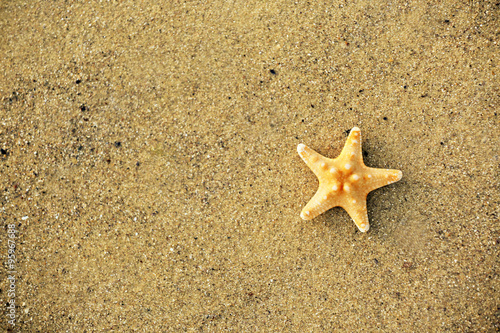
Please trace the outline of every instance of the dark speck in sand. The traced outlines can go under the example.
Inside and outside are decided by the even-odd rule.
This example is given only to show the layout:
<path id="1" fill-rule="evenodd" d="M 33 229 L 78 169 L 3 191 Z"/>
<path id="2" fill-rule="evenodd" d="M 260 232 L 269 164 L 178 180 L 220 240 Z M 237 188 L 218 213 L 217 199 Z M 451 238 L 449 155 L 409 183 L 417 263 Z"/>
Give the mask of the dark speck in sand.
<path id="1" fill-rule="evenodd" d="M 120 146 L 121 148 L 121 143 L 122 142 L 118 141 L 114 143 L 115 147 L 119 148 Z"/>
<path id="2" fill-rule="evenodd" d="M 277 74 L 275 70 L 273 69 L 271 69 L 270 72 L 271 74 L 276 75 Z"/>

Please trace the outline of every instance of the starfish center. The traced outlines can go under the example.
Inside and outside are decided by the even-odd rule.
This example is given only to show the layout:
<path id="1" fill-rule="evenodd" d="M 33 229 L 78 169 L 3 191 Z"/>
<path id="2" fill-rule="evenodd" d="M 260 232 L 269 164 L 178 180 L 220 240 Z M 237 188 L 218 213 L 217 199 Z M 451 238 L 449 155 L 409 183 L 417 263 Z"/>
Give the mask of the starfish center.
<path id="1" fill-rule="evenodd" d="M 361 177 L 358 174 L 354 173 L 353 167 L 349 165 L 348 168 L 344 166 L 344 170 L 340 170 L 337 168 L 333 167 L 329 170 L 332 175 L 331 182 L 331 187 L 332 191 L 343 191 L 347 193 L 351 191 L 355 183 L 359 181 Z"/>

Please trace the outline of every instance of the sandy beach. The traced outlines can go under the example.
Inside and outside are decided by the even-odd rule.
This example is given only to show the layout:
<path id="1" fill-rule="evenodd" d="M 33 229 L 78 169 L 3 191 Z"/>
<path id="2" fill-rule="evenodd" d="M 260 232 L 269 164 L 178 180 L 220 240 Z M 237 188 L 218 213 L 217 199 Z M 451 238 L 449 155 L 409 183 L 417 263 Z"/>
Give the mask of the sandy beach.
<path id="1" fill-rule="evenodd" d="M 0 320 L 0 329 L 9 332 L 495 332 L 500 331 L 500 223 L 499 28 L 500 6 L 494 1 L 118 1 L 11 1 L 0 2 L 0 219 L 4 225 L 0 237 L 0 300 L 5 305 Z M 299 142 L 332 159 L 340 154 L 350 129 L 356 126 L 362 130 L 364 163 L 370 167 L 402 170 L 403 180 L 369 193 L 367 201 L 370 230 L 362 234 L 344 209 L 334 208 L 307 222 L 299 214 L 318 188 L 318 180 L 296 152 Z"/>

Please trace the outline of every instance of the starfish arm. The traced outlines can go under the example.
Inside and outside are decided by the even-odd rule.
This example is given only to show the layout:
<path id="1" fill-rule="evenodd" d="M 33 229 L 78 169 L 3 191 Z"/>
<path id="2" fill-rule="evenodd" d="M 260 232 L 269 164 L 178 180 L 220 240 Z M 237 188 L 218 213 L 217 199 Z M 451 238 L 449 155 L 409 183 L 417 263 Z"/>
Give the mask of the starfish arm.
<path id="1" fill-rule="evenodd" d="M 320 181 L 324 180 L 324 173 L 331 160 L 321 155 L 310 148 L 303 144 L 299 144 L 297 148 L 298 153 L 309 168 L 310 168 Z"/>
<path id="2" fill-rule="evenodd" d="M 310 220 L 330 209 L 339 205 L 337 198 L 331 195 L 326 187 L 320 185 L 319 189 L 316 193 L 310 200 L 306 206 L 303 209 L 300 215 L 302 219 L 306 220 Z"/>
<path id="3" fill-rule="evenodd" d="M 402 178 L 402 174 L 401 170 L 387 169 L 367 168 L 368 170 L 365 177 L 366 177 L 365 181 L 366 191 L 370 192 L 376 189 L 390 184 L 398 181 Z"/>
<path id="4" fill-rule="evenodd" d="M 355 223 L 358 228 L 361 232 L 365 232 L 369 230 L 369 223 L 367 211 L 366 201 L 366 197 L 362 198 L 356 200 L 355 204 L 346 204 L 342 206 L 348 213 Z"/>
<path id="5" fill-rule="evenodd" d="M 354 162 L 355 164 L 359 164 L 363 165 L 361 142 L 361 132 L 358 127 L 354 127 L 351 131 L 349 135 L 341 153 L 337 159 L 342 160 Z"/>

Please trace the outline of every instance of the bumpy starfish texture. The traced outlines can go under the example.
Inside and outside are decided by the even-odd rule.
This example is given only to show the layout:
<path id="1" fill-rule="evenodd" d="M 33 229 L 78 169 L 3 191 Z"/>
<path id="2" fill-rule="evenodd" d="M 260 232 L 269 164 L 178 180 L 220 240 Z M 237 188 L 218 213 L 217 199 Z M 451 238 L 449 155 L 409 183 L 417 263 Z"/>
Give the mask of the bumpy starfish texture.
<path id="1" fill-rule="evenodd" d="M 309 220 L 330 209 L 339 206 L 345 209 L 354 221 L 361 232 L 369 231 L 369 224 L 366 203 L 367 194 L 376 189 L 400 180 L 402 176 L 402 172 L 398 170 L 370 168 L 365 165 L 363 161 L 361 145 L 361 133 L 359 128 L 354 127 L 351 131 L 340 155 L 334 159 L 324 157 L 303 144 L 299 144 L 297 148 L 299 154 L 304 161 L 315 174 L 319 181 L 319 187 L 315 195 L 303 209 L 300 215 L 304 220 Z"/>

